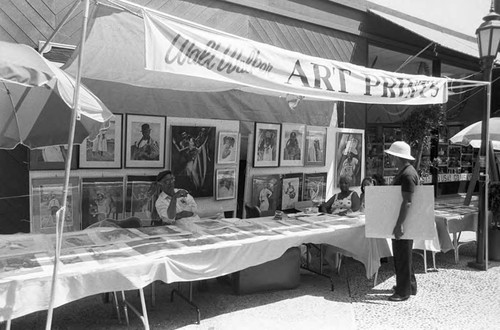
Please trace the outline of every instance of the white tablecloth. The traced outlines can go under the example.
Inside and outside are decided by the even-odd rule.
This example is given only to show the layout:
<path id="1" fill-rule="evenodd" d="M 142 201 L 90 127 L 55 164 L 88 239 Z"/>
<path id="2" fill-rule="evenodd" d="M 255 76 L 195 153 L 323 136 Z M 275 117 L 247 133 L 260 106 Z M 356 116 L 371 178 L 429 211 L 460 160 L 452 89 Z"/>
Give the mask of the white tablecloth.
<path id="1" fill-rule="evenodd" d="M 372 277 L 380 266 L 380 258 L 391 254 L 386 240 L 364 238 L 364 216 L 353 218 L 324 216 L 320 217 L 307 217 L 277 221 L 266 217 L 249 220 L 227 219 L 223 221 L 207 220 L 198 224 L 188 224 L 186 228 L 171 226 L 133 229 L 111 228 L 94 228 L 89 230 L 64 234 L 55 307 L 84 297 L 104 292 L 139 289 L 158 279 L 167 283 L 207 279 L 231 273 L 278 258 L 289 248 L 304 243 L 326 243 L 338 247 L 346 255 L 351 256 L 365 265 L 367 277 Z M 55 235 L 45 235 L 17 234 L 0 236 L 0 321 L 17 317 L 48 308 L 52 273 Z"/>

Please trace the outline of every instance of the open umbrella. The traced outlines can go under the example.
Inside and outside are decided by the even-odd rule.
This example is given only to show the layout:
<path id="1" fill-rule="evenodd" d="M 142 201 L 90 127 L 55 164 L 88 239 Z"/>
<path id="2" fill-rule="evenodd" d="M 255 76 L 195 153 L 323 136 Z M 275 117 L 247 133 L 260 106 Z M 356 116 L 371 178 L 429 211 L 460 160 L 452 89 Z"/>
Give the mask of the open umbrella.
<path id="1" fill-rule="evenodd" d="M 482 123 L 483 122 L 479 121 L 475 123 L 468 126 L 450 138 L 450 143 L 466 146 L 471 146 L 474 148 L 480 148 L 481 144 L 481 137 Z M 500 150 L 500 118 L 490 118 L 489 123 L 489 139 L 491 142 L 494 149 Z"/>
<path id="2" fill-rule="evenodd" d="M 52 78 L 43 71 L 29 69 L 29 62 L 25 62 L 26 70 L 9 69 L 2 52 L 0 64 L 0 74 L 5 72 L 7 76 L 1 76 L 0 89 L 0 148 L 14 148 L 19 142 L 31 148 L 53 145 L 68 144 L 68 136 L 73 105 L 73 96 L 76 83 L 74 78 L 53 64 L 46 60 L 35 52 L 38 58 L 34 63 L 42 62 L 50 71 Z M 74 143 L 80 144 L 87 137 L 94 138 L 103 126 L 103 122 L 109 120 L 113 115 L 99 99 L 89 90 L 81 85 L 79 107 L 77 115 L 79 119 L 75 128 Z M 30 73 L 39 78 L 44 76 L 51 78 L 41 86 L 26 87 L 22 85 L 31 80 Z M 9 73 L 16 70 L 19 74 L 14 75 Z M 42 80 L 37 78 L 33 83 L 37 83 Z"/>
<path id="3" fill-rule="evenodd" d="M 56 243 L 50 300 L 46 328 L 50 330 L 56 292 L 56 285 L 57 275 L 64 223 L 73 143 L 82 143 L 84 138 L 96 134 L 106 121 L 114 116 L 99 99 L 79 82 L 80 78 L 75 79 L 46 60 L 36 52 L 32 52 L 22 45 L 1 42 L 0 47 L 0 148 L 13 148 L 20 142 L 32 148 L 61 144 L 68 144 L 68 156 L 66 160 L 63 194 L 63 206 L 58 212 L 58 221 L 56 225 Z M 85 7 L 88 13 L 88 0 Z M 82 40 L 86 39 L 83 34 Z"/>
<path id="4" fill-rule="evenodd" d="M 55 76 L 55 74 L 42 57 L 32 48 L 23 44 L 16 44 L 0 41 L 0 80 L 4 81 L 13 82 L 27 86 L 40 86 L 46 83 Z"/>

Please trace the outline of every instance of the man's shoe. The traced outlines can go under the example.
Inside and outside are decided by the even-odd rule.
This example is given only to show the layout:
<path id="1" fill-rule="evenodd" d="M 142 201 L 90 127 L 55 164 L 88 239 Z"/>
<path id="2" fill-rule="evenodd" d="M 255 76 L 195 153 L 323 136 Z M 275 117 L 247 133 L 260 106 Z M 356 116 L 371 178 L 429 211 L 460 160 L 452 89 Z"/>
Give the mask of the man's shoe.
<path id="1" fill-rule="evenodd" d="M 414 292 L 412 289 L 411 294 L 412 295 L 416 295 L 417 291 L 415 290 Z M 397 291 L 396 290 L 396 286 L 393 286 L 392 289 L 393 292 Z"/>
<path id="2" fill-rule="evenodd" d="M 388 299 L 389 301 L 393 301 L 397 302 L 400 301 L 404 301 L 408 299 L 409 299 L 410 296 L 401 296 L 397 294 L 395 294 L 391 295 Z"/>

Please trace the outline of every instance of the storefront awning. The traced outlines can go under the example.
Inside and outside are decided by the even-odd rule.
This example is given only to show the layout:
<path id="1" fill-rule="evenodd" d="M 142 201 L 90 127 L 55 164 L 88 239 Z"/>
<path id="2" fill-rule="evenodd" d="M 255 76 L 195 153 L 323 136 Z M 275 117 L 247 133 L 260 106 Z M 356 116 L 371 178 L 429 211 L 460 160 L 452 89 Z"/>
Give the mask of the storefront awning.
<path id="1" fill-rule="evenodd" d="M 477 58 L 479 57 L 477 42 L 465 39 L 437 29 L 414 22 L 386 13 L 373 9 L 369 9 L 369 12 L 381 18 L 399 26 L 428 40 L 436 43 L 445 48 L 455 51 Z"/>

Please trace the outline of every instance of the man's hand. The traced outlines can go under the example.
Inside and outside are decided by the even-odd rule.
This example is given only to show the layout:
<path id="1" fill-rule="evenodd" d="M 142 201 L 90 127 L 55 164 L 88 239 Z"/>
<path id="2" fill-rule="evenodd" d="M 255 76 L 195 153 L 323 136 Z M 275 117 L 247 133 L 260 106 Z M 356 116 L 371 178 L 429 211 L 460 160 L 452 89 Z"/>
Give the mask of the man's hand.
<path id="1" fill-rule="evenodd" d="M 403 225 L 396 225 L 393 230 L 393 233 L 395 237 L 395 239 L 399 239 L 403 236 L 404 232 Z"/>
<path id="2" fill-rule="evenodd" d="M 182 197 L 186 197 L 188 193 L 187 191 L 183 189 L 180 189 L 174 193 L 173 197 L 179 198 Z"/>
<path id="3" fill-rule="evenodd" d="M 191 217 L 195 214 L 193 212 L 189 211 L 182 211 L 176 214 L 176 220 L 179 219 L 185 218 L 187 217 Z"/>

